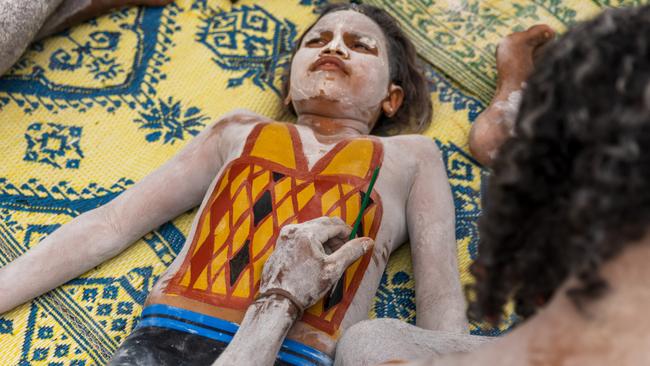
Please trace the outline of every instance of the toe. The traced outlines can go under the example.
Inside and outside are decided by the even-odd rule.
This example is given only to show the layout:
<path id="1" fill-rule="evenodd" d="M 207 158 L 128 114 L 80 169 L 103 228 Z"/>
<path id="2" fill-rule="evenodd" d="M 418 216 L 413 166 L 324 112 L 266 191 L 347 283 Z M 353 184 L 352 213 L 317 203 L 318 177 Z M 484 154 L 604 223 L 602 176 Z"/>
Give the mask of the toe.
<path id="1" fill-rule="evenodd" d="M 539 24 L 531 27 L 526 31 L 524 33 L 526 37 L 526 43 L 530 46 L 535 48 L 540 46 L 554 38 L 555 32 L 552 28 L 545 24 Z"/>

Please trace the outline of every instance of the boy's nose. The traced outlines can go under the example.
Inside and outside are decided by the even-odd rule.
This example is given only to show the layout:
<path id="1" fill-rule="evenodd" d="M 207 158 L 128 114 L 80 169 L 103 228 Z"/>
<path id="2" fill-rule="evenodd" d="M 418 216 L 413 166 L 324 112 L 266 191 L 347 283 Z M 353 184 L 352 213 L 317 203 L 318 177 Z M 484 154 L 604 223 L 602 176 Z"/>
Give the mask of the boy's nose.
<path id="1" fill-rule="evenodd" d="M 349 58 L 349 54 L 346 48 L 341 45 L 341 43 L 336 40 L 336 39 L 331 42 L 321 51 L 321 55 L 334 55 L 347 59 Z"/>

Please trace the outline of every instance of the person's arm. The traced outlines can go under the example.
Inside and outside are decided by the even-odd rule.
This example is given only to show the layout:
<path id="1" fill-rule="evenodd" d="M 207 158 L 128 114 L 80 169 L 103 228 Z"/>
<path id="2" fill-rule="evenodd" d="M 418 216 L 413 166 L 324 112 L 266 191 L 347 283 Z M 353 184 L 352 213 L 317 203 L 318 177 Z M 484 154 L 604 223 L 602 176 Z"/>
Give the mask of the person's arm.
<path id="1" fill-rule="evenodd" d="M 288 298 L 274 294 L 266 297 L 261 297 L 249 306 L 240 327 L 235 336 L 213 366 L 224 365 L 273 365 L 286 335 L 300 314 L 298 308 Z"/>
<path id="2" fill-rule="evenodd" d="M 25 51 L 49 15 L 53 13 L 63 0 L 0 0 L 0 75 L 6 73 Z"/>
<path id="3" fill-rule="evenodd" d="M 463 332 L 467 332 L 466 307 L 464 295 L 461 287 L 457 259 L 457 247 L 455 239 L 455 213 L 452 195 L 441 153 L 433 141 L 426 139 L 418 147 L 416 157 L 418 159 L 417 168 L 407 203 L 407 219 L 415 280 L 417 319 L 417 325 L 425 329 Z"/>
<path id="4" fill-rule="evenodd" d="M 323 217 L 301 224 L 285 226 L 281 231 L 274 251 L 264 265 L 258 299 L 250 305 L 240 326 L 233 339 L 213 365 L 274 365 L 278 352 L 287 333 L 295 321 L 301 317 L 303 310 L 316 303 L 336 282 L 348 266 L 371 249 L 374 242 L 369 238 L 357 238 L 344 244 L 351 230 L 340 218 Z"/>
<path id="5" fill-rule="evenodd" d="M 165 6 L 174 0 L 69 0 L 59 1 L 61 3 L 54 13 L 49 16 L 37 34 L 36 39 L 39 40 L 45 37 L 61 31 L 82 22 L 108 13 L 113 9 L 128 6 Z"/>
<path id="6" fill-rule="evenodd" d="M 76 277 L 120 253 L 147 232 L 199 204 L 209 185 L 223 163 L 217 147 L 221 132 L 229 122 L 209 126 L 167 163 L 105 205 L 82 214 L 49 235 L 36 246 L 21 256 L 0 269 L 0 313 L 3 313 Z"/>

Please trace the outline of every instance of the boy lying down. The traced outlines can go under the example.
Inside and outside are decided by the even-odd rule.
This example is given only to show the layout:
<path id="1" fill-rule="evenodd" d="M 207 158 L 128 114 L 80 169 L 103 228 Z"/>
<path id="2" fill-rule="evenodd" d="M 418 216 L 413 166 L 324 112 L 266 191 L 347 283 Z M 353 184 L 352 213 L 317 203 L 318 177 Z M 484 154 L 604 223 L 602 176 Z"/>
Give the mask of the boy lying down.
<path id="1" fill-rule="evenodd" d="M 453 203 L 442 158 L 433 140 L 419 135 L 380 137 L 368 135 L 378 126 L 398 126 L 416 132 L 430 120 L 431 105 L 427 83 L 417 66 L 414 47 L 389 14 L 369 5 L 336 5 L 328 7 L 299 40 L 285 87 L 285 104 L 297 114 L 297 124 L 282 123 L 245 111 L 234 111 L 208 127 L 167 163 L 104 206 L 79 216 L 44 239 L 40 244 L 0 270 L 0 312 L 5 312 L 83 273 L 118 254 L 150 230 L 201 204 L 183 249 L 149 294 L 139 324 L 114 355 L 110 365 L 153 364 L 165 365 L 213 363 L 226 348 L 242 321 L 272 319 L 274 312 L 289 312 L 300 319 L 294 323 L 271 323 L 243 336 L 269 340 L 265 346 L 246 350 L 246 339 L 226 359 L 255 365 L 272 362 L 278 354 L 276 364 L 331 364 L 338 338 L 352 325 L 365 318 L 391 252 L 410 239 L 416 285 L 417 325 L 422 328 L 460 333 L 467 331 L 464 300 L 457 267 Z M 330 268 L 322 286 L 330 282 L 333 287 L 318 302 L 290 298 L 286 292 L 271 291 L 259 293 L 263 265 L 274 249 L 284 226 L 304 222 L 327 215 L 358 229 L 355 234 L 339 229 L 326 252 L 347 258 L 348 267 Z M 507 37 L 499 52 L 500 86 L 492 105 L 483 114 L 497 125 L 509 116 L 502 104 L 521 84 L 531 70 L 534 51 L 552 37 L 552 31 L 544 25 Z M 475 154 L 481 154 L 483 132 L 472 135 Z M 341 244 L 354 236 L 361 238 L 339 249 Z M 288 341 L 272 336 L 288 332 Z"/>

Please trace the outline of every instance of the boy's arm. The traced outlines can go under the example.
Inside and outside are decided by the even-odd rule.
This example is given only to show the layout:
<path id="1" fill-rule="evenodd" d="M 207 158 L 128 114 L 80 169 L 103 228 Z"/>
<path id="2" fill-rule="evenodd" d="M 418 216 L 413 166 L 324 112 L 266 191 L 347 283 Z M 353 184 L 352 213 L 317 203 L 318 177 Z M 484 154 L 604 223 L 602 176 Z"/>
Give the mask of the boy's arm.
<path id="1" fill-rule="evenodd" d="M 80 215 L 54 232 L 20 257 L 0 269 L 0 314 L 5 312 L 70 280 L 118 254 L 143 235 L 160 225 L 199 204 L 209 185 L 224 162 L 218 150 L 219 139 L 222 132 L 230 122 L 219 122 L 208 127 L 191 141 L 171 160 L 105 205 Z"/>
<path id="2" fill-rule="evenodd" d="M 439 150 L 433 141 L 426 139 L 419 147 L 416 155 L 417 167 L 407 204 L 407 219 L 415 280 L 417 317 L 416 324 L 424 329 L 467 332 L 466 305 L 460 282 L 457 259 L 457 248 L 455 238 L 455 213 L 453 200 L 443 160 Z"/>

